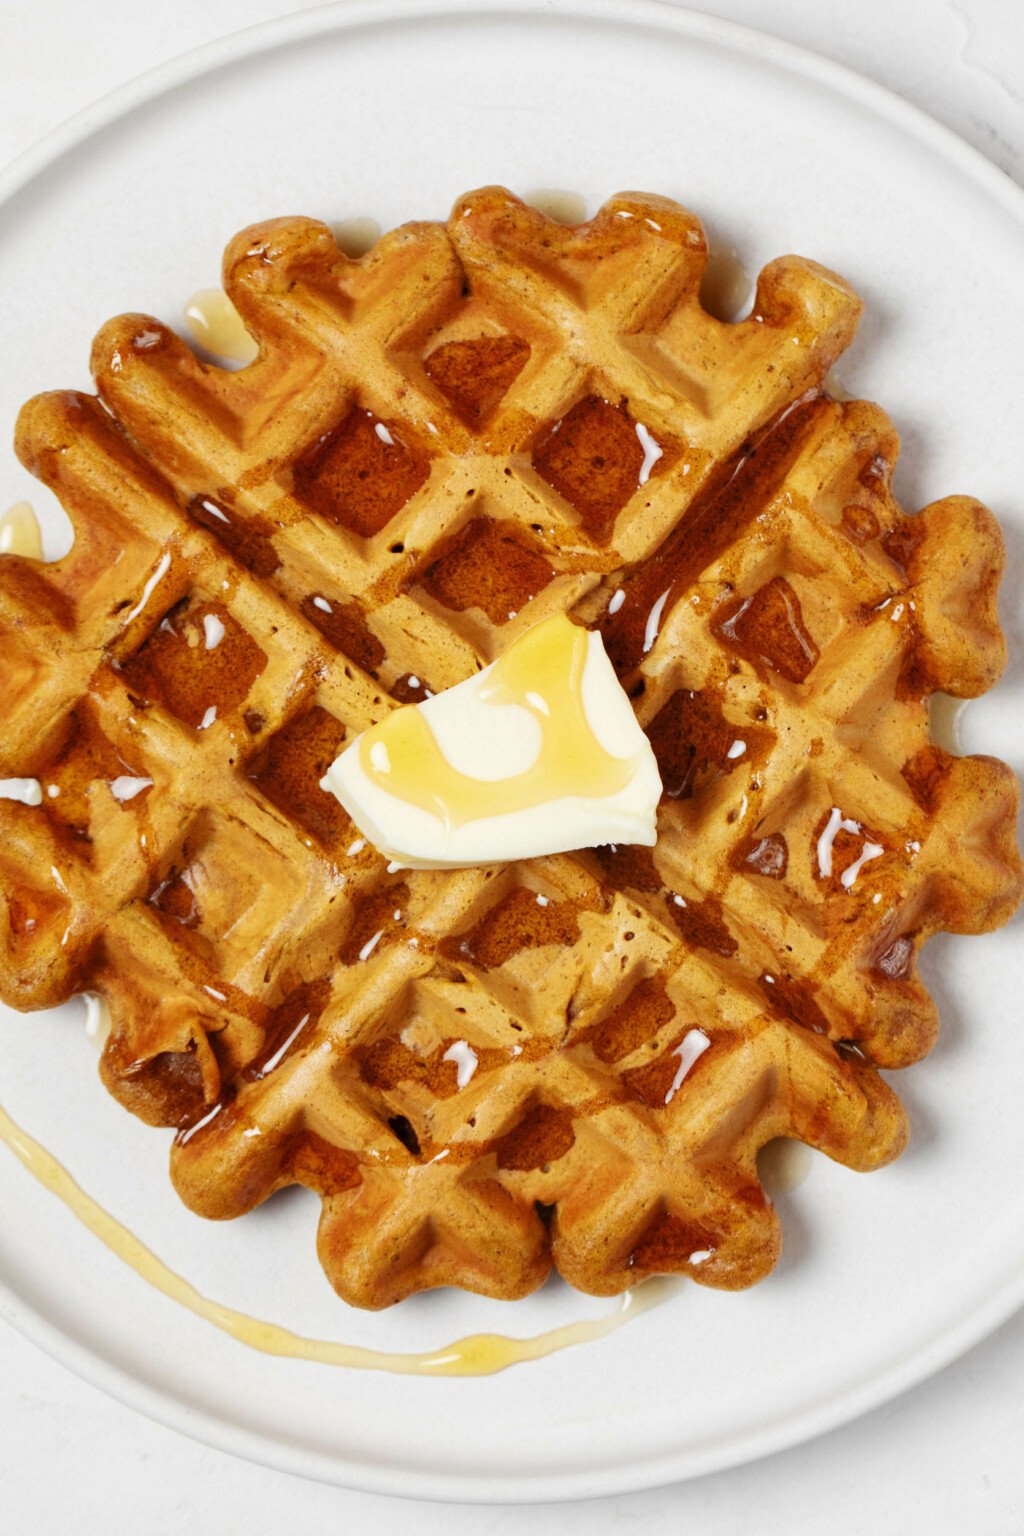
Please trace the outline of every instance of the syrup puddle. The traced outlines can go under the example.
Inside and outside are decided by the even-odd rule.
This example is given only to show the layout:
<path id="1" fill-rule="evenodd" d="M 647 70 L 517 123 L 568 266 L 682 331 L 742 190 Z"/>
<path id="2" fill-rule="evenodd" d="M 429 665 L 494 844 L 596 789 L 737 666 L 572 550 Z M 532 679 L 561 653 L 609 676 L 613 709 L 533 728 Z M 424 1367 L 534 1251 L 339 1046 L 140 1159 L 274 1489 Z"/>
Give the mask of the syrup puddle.
<path id="1" fill-rule="evenodd" d="M 17 1125 L 0 1105 L 0 1139 L 30 1173 L 65 1205 L 107 1248 L 157 1290 L 241 1343 L 267 1354 L 334 1366 L 422 1376 L 484 1376 L 607 1336 L 633 1318 L 668 1299 L 682 1286 L 679 1277 L 657 1277 L 622 1295 L 615 1309 L 603 1317 L 567 1323 L 532 1337 L 519 1339 L 491 1333 L 472 1334 L 429 1352 L 390 1352 L 334 1341 L 309 1338 L 208 1299 L 174 1271 L 79 1186 L 64 1167 L 45 1148 Z"/>
<path id="2" fill-rule="evenodd" d="M 42 560 L 42 542 L 40 526 L 31 504 L 26 501 L 20 501 L 9 508 L 0 518 L 0 554 L 10 554 L 37 560 Z"/>
<path id="3" fill-rule="evenodd" d="M 236 307 L 221 289 L 210 288 L 196 291 L 185 305 L 184 316 L 194 340 L 208 352 L 215 356 L 243 366 L 252 362 L 258 354 L 258 345 L 248 332 Z"/>
<path id="4" fill-rule="evenodd" d="M 246 366 L 254 361 L 258 354 L 258 344 L 246 329 L 243 319 L 227 294 L 221 288 L 205 288 L 194 291 L 184 307 L 184 318 L 194 341 L 211 355 L 239 366 Z M 351 258 L 360 257 L 368 252 L 380 237 L 381 227 L 374 219 L 357 218 L 336 223 L 333 232 L 340 249 Z"/>

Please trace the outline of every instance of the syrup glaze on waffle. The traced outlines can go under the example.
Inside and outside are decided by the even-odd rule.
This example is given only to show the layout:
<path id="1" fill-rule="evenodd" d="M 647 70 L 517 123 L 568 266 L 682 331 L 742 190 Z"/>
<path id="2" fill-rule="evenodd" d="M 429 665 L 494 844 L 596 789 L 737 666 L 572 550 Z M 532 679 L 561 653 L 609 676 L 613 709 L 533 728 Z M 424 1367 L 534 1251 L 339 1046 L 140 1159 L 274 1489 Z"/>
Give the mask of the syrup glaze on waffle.
<path id="1" fill-rule="evenodd" d="M 409 224 L 349 261 L 323 225 L 299 218 L 254 227 L 228 247 L 224 286 L 260 347 L 256 362 L 234 374 L 207 366 L 149 316 L 121 316 L 99 333 L 92 358 L 100 395 L 45 394 L 22 411 L 18 454 L 59 495 L 77 530 L 72 551 L 50 567 L 8 555 L 0 565 L 4 774 L 34 775 L 48 788 L 40 807 L 0 803 L 0 991 L 15 1007 L 45 1007 L 86 988 L 108 996 L 114 1025 L 101 1062 L 109 1089 L 144 1120 L 177 1126 L 171 1174 L 186 1203 L 210 1217 L 236 1216 L 293 1181 L 321 1194 L 320 1260 L 344 1298 L 374 1308 L 438 1283 L 514 1298 L 541 1284 L 552 1263 L 580 1289 L 612 1295 L 659 1271 L 735 1288 L 762 1277 L 779 1253 L 778 1220 L 756 1177 L 756 1150 L 774 1136 L 796 1137 L 857 1169 L 879 1167 L 905 1145 L 905 1114 L 875 1069 L 914 1062 L 934 1041 L 936 1012 L 915 971 L 918 946 L 937 928 L 976 932 L 1005 921 L 1020 895 L 1013 776 L 992 758 L 953 758 L 928 739 L 929 695 L 973 696 L 993 684 L 1004 658 L 994 607 L 1002 546 L 991 514 L 964 496 L 903 516 L 889 489 L 898 439 L 878 407 L 828 398 L 822 380 L 855 331 L 860 304 L 845 283 L 811 262 L 785 257 L 762 271 L 750 319 L 723 325 L 698 302 L 707 249 L 699 221 L 663 198 L 623 195 L 580 228 L 560 227 L 497 188 L 460 201 L 447 224 Z M 342 742 L 400 702 L 461 681 L 543 616 L 559 610 L 598 627 L 656 750 L 665 787 L 655 850 L 620 848 L 457 872 L 391 872 L 316 784 Z M 107 787 L 120 775 L 153 781 L 127 802 Z"/>

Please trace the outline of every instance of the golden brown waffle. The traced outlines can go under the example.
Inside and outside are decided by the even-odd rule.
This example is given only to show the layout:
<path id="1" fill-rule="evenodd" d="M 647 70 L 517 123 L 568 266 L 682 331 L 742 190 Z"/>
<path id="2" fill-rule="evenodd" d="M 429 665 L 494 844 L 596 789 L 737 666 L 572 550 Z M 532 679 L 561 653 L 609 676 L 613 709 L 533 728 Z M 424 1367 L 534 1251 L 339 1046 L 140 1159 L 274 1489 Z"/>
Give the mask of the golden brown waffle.
<path id="1" fill-rule="evenodd" d="M 320 1259 L 342 1297 L 373 1308 L 441 1283 L 514 1298 L 540 1285 L 552 1263 L 577 1287 L 607 1295 L 661 1270 L 732 1288 L 761 1278 L 779 1254 L 778 1220 L 756 1177 L 756 1152 L 769 1137 L 795 1136 L 856 1169 L 879 1167 L 905 1145 L 905 1113 L 876 1070 L 915 1062 L 933 1044 L 937 1013 L 915 970 L 919 944 L 938 928 L 975 933 L 1004 921 L 1020 896 L 1013 776 L 992 758 L 954 758 L 929 742 L 929 694 L 977 695 L 1004 663 L 994 601 L 1003 552 L 992 516 L 961 496 L 905 518 L 889 489 L 898 437 L 877 406 L 829 398 L 824 375 L 852 338 L 861 306 L 847 284 L 809 261 L 784 257 L 762 271 L 751 317 L 725 325 L 700 308 L 706 241 L 696 218 L 655 196 L 616 196 L 591 223 L 566 229 L 493 188 L 461 200 L 448 223 L 406 225 L 351 262 L 322 223 L 288 218 L 249 229 L 228 247 L 223 280 L 261 350 L 241 373 L 207 366 L 155 319 L 124 315 L 101 330 L 92 359 L 100 396 L 38 396 L 21 413 L 18 454 L 58 494 L 76 528 L 72 552 L 48 567 L 7 556 L 0 565 L 2 772 L 40 778 L 43 806 L 0 805 L 1 992 L 17 1008 L 46 1007 L 88 987 L 107 994 L 115 1024 L 101 1064 L 110 1091 L 144 1120 L 178 1127 L 171 1172 L 184 1201 L 208 1217 L 234 1217 L 294 1181 L 321 1194 Z M 316 782 L 342 743 L 400 701 L 457 683 L 544 615 L 560 609 L 599 628 L 659 757 L 665 787 L 657 848 L 608 850 L 452 873 L 391 873 Z M 711 1043 L 683 1078 L 679 1048 L 699 1028 Z M 460 1088 L 456 1041 L 474 1052 L 477 1070 Z M 125 777 L 153 781 L 120 801 L 109 786 Z M 649 473 L 639 423 L 662 449 Z"/>

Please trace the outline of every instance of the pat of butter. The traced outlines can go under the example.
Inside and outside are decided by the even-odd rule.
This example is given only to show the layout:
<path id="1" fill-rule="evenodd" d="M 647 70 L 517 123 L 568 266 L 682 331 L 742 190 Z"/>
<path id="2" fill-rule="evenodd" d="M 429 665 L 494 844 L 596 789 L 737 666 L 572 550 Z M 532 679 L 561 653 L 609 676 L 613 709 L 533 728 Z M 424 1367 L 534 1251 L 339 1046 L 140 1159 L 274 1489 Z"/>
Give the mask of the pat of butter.
<path id="1" fill-rule="evenodd" d="M 405 706 L 353 740 L 329 768 L 320 786 L 336 796 L 366 839 L 400 868 L 454 868 L 520 859 L 612 843 L 654 845 L 661 781 L 653 751 L 607 658 L 601 637 L 557 615 L 528 630 L 494 663 L 470 679 L 414 706 Z"/>

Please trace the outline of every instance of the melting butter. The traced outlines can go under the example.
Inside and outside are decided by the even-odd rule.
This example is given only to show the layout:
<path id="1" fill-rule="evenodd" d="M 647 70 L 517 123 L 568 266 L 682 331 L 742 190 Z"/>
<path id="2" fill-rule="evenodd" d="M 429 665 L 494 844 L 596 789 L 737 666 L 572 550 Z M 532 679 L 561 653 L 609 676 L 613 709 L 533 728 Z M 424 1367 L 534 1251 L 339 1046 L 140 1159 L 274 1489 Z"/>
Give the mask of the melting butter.
<path id="1" fill-rule="evenodd" d="M 27 501 L 20 501 L 9 508 L 0 518 L 0 554 L 12 554 L 36 560 L 43 559 L 41 528 L 34 510 Z"/>
<path id="2" fill-rule="evenodd" d="M 163 1294 L 245 1345 L 264 1353 L 329 1365 L 422 1376 L 475 1376 L 492 1374 L 520 1363 L 541 1359 L 559 1350 L 604 1338 L 634 1317 L 667 1299 L 682 1284 L 677 1277 L 660 1277 L 622 1294 L 615 1309 L 602 1317 L 565 1324 L 530 1338 L 518 1339 L 490 1333 L 470 1335 L 430 1352 L 393 1352 L 302 1336 L 271 1322 L 257 1319 L 206 1298 L 158 1257 L 79 1186 L 64 1167 L 45 1148 L 17 1125 L 0 1105 L 0 1139 L 45 1188 L 64 1202 L 76 1217 L 120 1259 Z"/>
<path id="3" fill-rule="evenodd" d="M 615 842 L 654 845 L 661 784 L 654 754 L 610 665 L 599 634 L 581 629 L 559 613 L 528 630 L 493 664 L 474 677 L 419 704 L 404 706 L 355 739 L 333 763 L 320 785 L 337 797 L 362 833 L 398 867 L 457 867 L 536 856 Z"/>
<path id="4" fill-rule="evenodd" d="M 192 295 L 184 309 L 185 319 L 194 338 L 207 351 L 226 360 L 245 365 L 251 363 L 258 354 L 258 345 L 247 330 L 237 308 L 221 289 L 212 288 L 199 290 Z"/>

